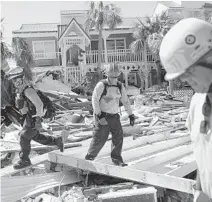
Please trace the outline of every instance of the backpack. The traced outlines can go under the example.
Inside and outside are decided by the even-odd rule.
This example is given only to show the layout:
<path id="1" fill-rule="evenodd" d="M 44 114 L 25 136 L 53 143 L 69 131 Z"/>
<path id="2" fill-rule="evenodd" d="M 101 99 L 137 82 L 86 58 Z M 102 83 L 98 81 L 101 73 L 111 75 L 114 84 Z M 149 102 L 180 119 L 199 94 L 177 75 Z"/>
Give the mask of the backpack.
<path id="1" fill-rule="evenodd" d="M 42 118 L 46 118 L 51 119 L 56 115 L 56 110 L 54 106 L 53 105 L 52 101 L 43 93 L 41 91 L 30 86 L 27 86 L 23 91 L 22 93 L 23 99 L 24 97 L 28 104 L 28 106 L 30 111 L 34 113 L 32 114 L 36 113 L 36 111 L 35 106 L 30 102 L 32 101 L 28 100 L 24 94 L 25 89 L 31 87 L 29 88 L 33 88 L 36 92 L 43 103 L 44 105 L 44 109 L 46 109 L 47 110 L 45 114 Z"/>
<path id="2" fill-rule="evenodd" d="M 110 87 L 117 87 L 119 90 L 120 94 L 122 94 L 122 83 L 119 81 L 117 81 L 117 85 L 109 85 L 108 81 L 107 80 L 103 80 L 101 81 L 104 85 L 104 89 L 100 97 L 100 100 L 103 99 L 101 98 L 107 94 L 107 89 Z M 122 102 L 119 100 L 119 106 L 123 106 Z"/>
<path id="3" fill-rule="evenodd" d="M 43 118 L 45 118 L 52 119 L 56 114 L 56 110 L 54 106 L 53 107 L 53 102 L 43 93 L 39 90 L 36 90 L 37 93 L 44 105 L 44 109 L 48 109 L 47 110 Z"/>

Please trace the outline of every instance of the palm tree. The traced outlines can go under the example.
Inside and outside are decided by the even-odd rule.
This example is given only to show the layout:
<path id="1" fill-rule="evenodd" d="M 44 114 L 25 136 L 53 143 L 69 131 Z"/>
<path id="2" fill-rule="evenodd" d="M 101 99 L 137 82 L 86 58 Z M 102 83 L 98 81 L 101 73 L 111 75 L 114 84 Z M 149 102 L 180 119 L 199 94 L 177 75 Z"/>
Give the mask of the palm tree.
<path id="1" fill-rule="evenodd" d="M 138 17 L 138 21 L 135 25 L 133 29 L 133 37 L 136 39 L 130 45 L 130 49 L 131 49 L 133 53 L 138 53 L 143 52 L 143 54 L 144 66 L 143 63 L 141 63 L 139 71 L 139 75 L 141 75 L 141 71 L 144 75 L 145 81 L 145 89 L 149 88 L 148 87 L 148 79 L 149 73 L 151 70 L 147 63 L 147 54 L 148 46 L 147 41 L 148 37 L 151 33 L 151 31 L 150 27 L 146 26 Z"/>
<path id="2" fill-rule="evenodd" d="M 146 55 L 147 51 L 149 51 L 153 54 L 156 66 L 157 73 L 158 85 L 161 85 L 161 68 L 159 56 L 159 50 L 163 37 L 167 32 L 170 27 L 171 24 L 173 24 L 173 20 L 169 19 L 167 15 L 164 13 L 163 15 L 155 17 L 154 19 L 147 16 L 145 19 L 145 24 L 139 19 L 135 26 L 133 31 L 133 35 L 135 39 L 130 45 L 131 50 L 135 53 L 141 52 L 143 49 L 144 55 L 145 66 L 140 70 L 143 71 L 145 76 L 145 89 L 149 88 L 148 87 L 148 79 L 149 73 L 151 70 L 148 66 L 146 61 L 147 61 Z"/>
<path id="3" fill-rule="evenodd" d="M 25 75 L 28 80 L 31 81 L 32 79 L 32 73 L 31 69 L 33 62 L 34 62 L 33 57 L 32 51 L 30 47 L 26 41 L 25 39 L 18 37 L 14 37 L 12 40 L 12 44 L 13 52 L 14 52 L 13 54 L 17 64 L 17 66 L 20 66 L 24 68 Z"/>
<path id="4" fill-rule="evenodd" d="M 102 36 L 103 28 L 105 25 L 109 27 L 110 30 L 113 30 L 117 25 L 122 23 L 122 19 L 120 15 L 120 9 L 113 4 L 108 4 L 104 6 L 102 1 L 98 2 L 98 6 L 96 7 L 95 3 L 93 0 L 90 4 L 90 10 L 89 8 L 87 19 L 85 23 L 86 30 L 88 33 L 90 29 L 95 27 L 99 32 L 98 51 L 98 58 L 97 71 L 99 74 L 100 76 L 101 72 L 101 63 L 102 41 Z"/>
<path id="5" fill-rule="evenodd" d="M 0 36 L 1 40 L 1 68 L 4 72 L 5 71 L 9 70 L 9 65 L 8 67 L 7 59 L 11 57 L 12 55 L 12 54 L 8 47 L 9 46 L 3 39 L 3 34 L 4 28 L 3 24 L 4 18 L 1 18 L 0 22 L 1 24 Z"/>
<path id="6" fill-rule="evenodd" d="M 2 69 L 5 68 L 9 68 L 7 61 L 8 58 L 14 58 L 16 62 L 17 66 L 20 66 L 24 68 L 25 75 L 27 79 L 31 81 L 32 79 L 32 72 L 30 67 L 32 66 L 34 60 L 33 59 L 33 55 L 29 45 L 28 44 L 25 40 L 25 39 L 17 37 L 12 38 L 12 49 L 10 52 L 9 45 L 5 42 L 3 40 L 3 22 L 4 18 L 1 18 L 1 42 L 1 63 Z"/>
<path id="7" fill-rule="evenodd" d="M 163 39 L 163 38 L 172 26 L 177 23 L 180 19 L 178 20 L 174 20 L 172 19 L 164 13 L 160 16 L 157 16 L 154 23 L 160 25 L 156 27 L 160 28 L 154 31 L 157 31 L 155 32 L 154 32 L 148 36 L 147 42 L 149 49 L 155 56 L 156 65 L 157 69 L 158 86 L 159 85 L 161 84 L 161 65 L 159 55 L 160 46 Z M 173 93 L 173 81 L 169 81 L 169 88 L 172 95 Z"/>

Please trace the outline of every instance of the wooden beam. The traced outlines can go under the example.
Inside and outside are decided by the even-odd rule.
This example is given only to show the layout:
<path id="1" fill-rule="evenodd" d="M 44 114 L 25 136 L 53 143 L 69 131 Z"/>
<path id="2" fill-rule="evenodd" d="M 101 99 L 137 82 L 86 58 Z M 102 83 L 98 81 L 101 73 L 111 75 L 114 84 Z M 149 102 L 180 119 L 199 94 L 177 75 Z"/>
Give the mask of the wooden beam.
<path id="1" fill-rule="evenodd" d="M 188 137 L 188 134 L 180 134 L 174 133 L 176 134 L 166 134 L 168 135 L 161 134 L 145 136 L 140 137 L 135 140 L 134 141 L 132 137 L 125 137 L 122 151 L 129 151 L 129 149 L 135 149 L 139 147 L 151 145 L 152 143 L 156 143 L 161 141 L 173 139 Z M 84 158 L 84 157 L 88 150 L 89 145 L 91 140 L 89 140 L 88 139 L 87 144 L 82 144 L 84 145 L 83 147 L 74 149 L 74 152 L 72 149 L 64 152 L 64 155 L 73 155 L 79 158 Z M 106 158 L 110 155 L 111 147 L 111 141 L 107 141 L 106 143 L 100 152 L 96 159 L 101 159 L 102 157 L 106 157 Z M 138 154 L 133 153 L 136 155 Z"/>
<path id="2" fill-rule="evenodd" d="M 194 171 L 197 170 L 197 165 L 195 160 L 194 157 L 193 152 L 192 154 L 183 158 L 179 159 L 178 160 L 171 163 L 167 165 L 164 166 L 170 168 L 173 166 L 175 166 L 175 168 L 168 172 L 166 174 L 178 177 L 185 176 Z"/>
<path id="3" fill-rule="evenodd" d="M 155 166 L 165 162 L 167 162 L 173 159 L 176 159 L 183 156 L 190 154 L 192 151 L 191 145 L 181 145 L 183 146 L 174 147 L 173 149 L 169 149 L 165 151 L 156 153 L 156 154 L 149 156 L 146 157 L 130 163 L 132 165 L 129 167 L 140 169 L 138 168 L 142 168 L 144 170 L 148 169 Z"/>
<path id="4" fill-rule="evenodd" d="M 75 168 L 77 168 L 85 170 L 92 172 L 115 177 L 146 184 L 151 184 L 149 185 L 157 186 L 183 192 L 193 194 L 192 187 L 195 183 L 195 181 L 187 179 L 181 178 L 165 175 L 154 173 L 149 172 L 136 169 L 132 169 L 128 167 L 122 167 L 111 165 L 100 163 L 93 161 L 87 161 L 83 159 L 79 159 L 70 155 L 71 156 L 66 156 L 59 153 L 54 152 L 50 152 L 52 153 L 49 153 L 49 158 L 52 162 L 65 164 Z"/>
<path id="5" fill-rule="evenodd" d="M 30 176 L 15 176 L 8 178 L 2 178 L 1 181 L 1 200 L 5 202 L 7 202 L 16 201 L 26 197 L 34 196 L 51 188 L 57 187 L 58 186 L 76 183 L 82 181 L 82 177 L 80 177 L 76 171 L 73 170 L 68 172 L 64 172 L 48 173 Z"/>
<path id="6" fill-rule="evenodd" d="M 54 150 L 59 148 L 55 145 L 50 146 L 46 145 L 38 145 L 40 146 L 35 146 L 31 148 L 32 151 L 43 150 Z M 17 147 L 8 149 L 1 148 L 0 151 L 2 153 L 9 152 L 7 153 L 13 152 L 17 152 L 21 151 L 20 145 L 19 147 L 17 144 Z M 65 145 L 64 143 L 64 148 L 69 148 L 83 146 L 79 143 L 66 143 Z"/>
<path id="7" fill-rule="evenodd" d="M 189 136 L 184 136 L 186 137 L 179 137 L 175 139 L 166 140 L 157 142 L 150 144 L 149 144 L 135 148 L 130 149 L 128 150 L 124 150 L 122 153 L 123 159 L 127 162 L 140 159 L 143 157 L 155 154 L 172 148 L 186 143 L 187 142 L 189 142 L 190 138 Z M 110 157 L 107 157 L 99 160 L 105 162 L 106 159 L 109 159 L 110 161 Z"/>
<path id="8" fill-rule="evenodd" d="M 45 153 L 45 154 L 37 156 L 31 159 L 31 164 L 32 162 L 31 166 L 26 167 L 21 169 L 15 170 L 13 167 L 13 165 L 9 166 L 6 167 L 1 169 L 0 172 L 0 177 L 11 176 L 13 174 L 18 173 L 25 170 L 30 168 L 34 166 L 45 162 L 48 161 L 48 153 Z"/>

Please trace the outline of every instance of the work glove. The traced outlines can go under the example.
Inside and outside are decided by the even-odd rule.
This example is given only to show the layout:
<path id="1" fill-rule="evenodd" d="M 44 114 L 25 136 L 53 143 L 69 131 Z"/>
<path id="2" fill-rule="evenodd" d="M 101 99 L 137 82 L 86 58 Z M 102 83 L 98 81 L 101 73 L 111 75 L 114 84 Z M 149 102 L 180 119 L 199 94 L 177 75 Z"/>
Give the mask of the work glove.
<path id="1" fill-rule="evenodd" d="M 132 115 L 129 115 L 130 125 L 133 126 L 134 126 L 135 118 L 134 114 L 130 114 Z"/>
<path id="2" fill-rule="evenodd" d="M 107 125 L 107 120 L 105 119 L 106 115 L 106 113 L 102 112 L 100 113 L 102 114 L 97 115 L 99 124 L 102 125 Z"/>
<path id="3" fill-rule="evenodd" d="M 38 112 L 34 115 L 32 115 L 32 118 L 38 117 L 42 118 L 46 113 L 47 109 L 42 109 L 44 110 L 36 111 Z"/>

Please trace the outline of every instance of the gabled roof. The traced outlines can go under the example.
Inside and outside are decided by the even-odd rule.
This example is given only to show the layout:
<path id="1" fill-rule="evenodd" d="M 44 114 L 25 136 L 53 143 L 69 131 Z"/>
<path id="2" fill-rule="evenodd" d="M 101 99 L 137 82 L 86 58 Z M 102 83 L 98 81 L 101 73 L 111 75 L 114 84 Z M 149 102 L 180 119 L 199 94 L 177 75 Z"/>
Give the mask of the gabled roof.
<path id="1" fill-rule="evenodd" d="M 13 33 L 19 33 L 34 32 L 57 32 L 57 25 L 60 23 L 37 23 L 35 24 L 22 24 L 21 28 L 18 30 L 13 31 Z"/>
<path id="2" fill-rule="evenodd" d="M 75 19 L 74 17 L 67 26 L 63 33 L 60 35 L 59 40 L 63 37 L 61 36 L 64 36 L 66 34 L 73 23 L 77 23 L 76 24 L 80 30 L 83 34 L 85 37 L 86 35 L 86 37 L 90 42 L 90 37 L 89 36 L 84 30 L 81 26 Z"/>
<path id="3" fill-rule="evenodd" d="M 13 31 L 14 35 L 16 33 L 26 33 L 49 32 L 58 32 L 57 25 L 58 27 L 59 23 L 37 23 L 35 24 L 23 24 L 19 30 L 17 30 Z M 122 18 L 122 24 L 118 25 L 115 29 L 130 29 L 135 26 L 133 25 L 138 21 L 136 17 L 130 17 L 126 18 Z M 73 18 L 71 22 L 67 26 L 64 31 L 63 33 L 66 31 L 72 22 L 74 20 L 79 27 L 86 36 L 89 37 L 85 31 L 84 30 L 82 25 L 81 25 Z M 145 21 L 145 17 L 139 17 L 140 20 L 144 22 Z M 104 26 L 104 29 L 108 29 L 108 27 L 106 26 Z M 59 37 L 61 38 L 61 37 L 63 34 Z"/>
<path id="4" fill-rule="evenodd" d="M 158 1 L 158 3 L 160 3 L 168 7 L 169 8 L 178 8 L 183 7 L 181 5 L 176 3 L 172 1 Z"/>

